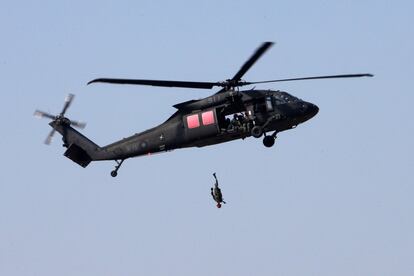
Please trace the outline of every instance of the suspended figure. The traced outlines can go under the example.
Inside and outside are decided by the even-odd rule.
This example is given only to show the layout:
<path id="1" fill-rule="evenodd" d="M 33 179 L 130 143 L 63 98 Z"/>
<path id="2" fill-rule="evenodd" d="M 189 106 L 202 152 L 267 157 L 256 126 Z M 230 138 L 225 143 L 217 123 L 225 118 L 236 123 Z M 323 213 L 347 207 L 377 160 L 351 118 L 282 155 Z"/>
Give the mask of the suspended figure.
<path id="1" fill-rule="evenodd" d="M 211 194 L 213 198 L 217 203 L 217 208 L 221 208 L 221 203 L 226 204 L 226 203 L 223 199 L 223 197 L 221 191 L 221 190 L 218 185 L 218 181 L 216 175 L 216 173 L 213 173 L 213 175 L 215 179 L 214 188 L 212 186 L 211 190 Z"/>

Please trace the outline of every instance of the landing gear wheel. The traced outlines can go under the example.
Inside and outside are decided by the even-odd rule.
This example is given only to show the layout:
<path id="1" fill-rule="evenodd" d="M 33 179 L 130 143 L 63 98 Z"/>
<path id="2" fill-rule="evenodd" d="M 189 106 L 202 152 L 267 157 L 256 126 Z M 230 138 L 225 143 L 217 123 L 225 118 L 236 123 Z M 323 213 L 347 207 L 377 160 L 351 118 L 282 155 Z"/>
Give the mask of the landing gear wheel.
<path id="1" fill-rule="evenodd" d="M 116 177 L 117 176 L 117 172 L 121 166 L 125 159 L 120 160 L 122 161 L 115 160 L 115 162 L 118 164 L 114 167 L 116 168 L 112 171 L 111 170 L 111 175 L 112 177 Z"/>
<path id="2" fill-rule="evenodd" d="M 265 136 L 263 140 L 263 142 L 264 146 L 268 147 L 272 147 L 274 145 L 275 141 L 275 137 L 271 136 Z"/>
<path id="3" fill-rule="evenodd" d="M 256 138 L 260 138 L 263 134 L 263 130 L 262 127 L 258 126 L 254 126 L 251 130 L 251 135 Z"/>

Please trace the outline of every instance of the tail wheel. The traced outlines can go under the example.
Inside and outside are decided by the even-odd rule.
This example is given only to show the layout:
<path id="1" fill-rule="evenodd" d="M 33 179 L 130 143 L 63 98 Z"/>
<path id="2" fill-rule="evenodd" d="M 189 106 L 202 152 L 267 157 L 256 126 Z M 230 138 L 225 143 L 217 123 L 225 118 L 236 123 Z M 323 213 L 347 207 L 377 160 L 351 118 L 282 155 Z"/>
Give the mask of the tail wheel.
<path id="1" fill-rule="evenodd" d="M 125 159 L 123 159 L 119 161 L 117 160 L 114 161 L 118 164 L 114 167 L 116 168 L 112 171 L 111 170 L 111 175 L 112 177 L 116 177 L 118 175 L 118 171 L 120 168 Z"/>
<path id="2" fill-rule="evenodd" d="M 251 130 L 251 135 L 256 138 L 260 138 L 263 134 L 263 128 L 259 126 L 254 126 Z"/>

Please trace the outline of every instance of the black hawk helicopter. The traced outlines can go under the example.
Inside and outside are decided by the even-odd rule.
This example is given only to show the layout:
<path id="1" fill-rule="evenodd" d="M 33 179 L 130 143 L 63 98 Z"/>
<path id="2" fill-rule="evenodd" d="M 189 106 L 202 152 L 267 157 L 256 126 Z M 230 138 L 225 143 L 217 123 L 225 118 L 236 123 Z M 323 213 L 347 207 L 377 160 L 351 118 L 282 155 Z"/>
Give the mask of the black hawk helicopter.
<path id="1" fill-rule="evenodd" d="M 291 129 L 315 116 L 319 110 L 317 106 L 309 102 L 304 101 L 282 91 L 249 89 L 241 91 L 239 87 L 255 84 L 302 80 L 363 77 L 372 77 L 372 74 L 351 74 L 281 79 L 251 82 L 243 81 L 242 77 L 254 64 L 274 43 L 266 42 L 261 45 L 232 78 L 221 82 L 204 82 L 134 79 L 97 78 L 88 83 L 101 83 L 122 84 L 205 89 L 210 89 L 214 87 L 222 87 L 217 93 L 202 99 L 183 102 L 173 106 L 178 110 L 170 118 L 160 125 L 103 147 L 99 146 L 77 131 L 73 127 L 83 128 L 86 124 L 65 118 L 65 114 L 74 97 L 71 93 L 67 96 L 62 112 L 58 115 L 54 115 L 41 111 L 36 111 L 35 116 L 48 118 L 52 120 L 49 124 L 53 129 L 48 136 L 45 143 L 50 144 L 52 137 L 56 131 L 62 135 L 63 146 L 67 148 L 64 155 L 85 168 L 91 161 L 110 160 L 115 160 L 117 164 L 110 175 L 116 177 L 118 171 L 124 160 L 133 157 L 174 150 L 179 148 L 200 147 L 222 143 L 237 139 L 242 139 L 252 136 L 256 138 L 264 137 L 263 144 L 267 147 L 273 147 L 278 132 Z"/>

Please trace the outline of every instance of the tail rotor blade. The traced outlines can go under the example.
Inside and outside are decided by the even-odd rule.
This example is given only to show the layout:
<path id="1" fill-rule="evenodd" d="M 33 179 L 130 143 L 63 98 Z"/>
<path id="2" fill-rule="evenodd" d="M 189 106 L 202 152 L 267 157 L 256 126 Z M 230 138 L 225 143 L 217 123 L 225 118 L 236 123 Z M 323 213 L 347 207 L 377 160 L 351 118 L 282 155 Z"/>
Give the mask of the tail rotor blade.
<path id="1" fill-rule="evenodd" d="M 48 118 L 53 120 L 54 118 L 55 120 L 55 116 L 49 113 L 38 110 L 37 109 L 34 113 L 34 116 L 38 118 Z"/>
<path id="2" fill-rule="evenodd" d="M 51 142 L 54 134 L 55 133 L 55 129 L 52 129 L 48 136 L 47 137 L 44 143 L 47 145 L 50 145 Z"/>
<path id="3" fill-rule="evenodd" d="M 71 104 L 73 100 L 74 96 L 73 94 L 67 94 L 69 95 L 65 98 L 65 102 L 61 113 L 59 114 L 62 116 L 64 115 Z"/>
<path id="4" fill-rule="evenodd" d="M 84 122 L 80 122 L 71 120 L 71 125 L 80 129 L 84 129 L 86 127 L 86 123 Z"/>

